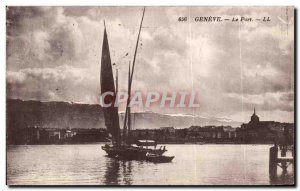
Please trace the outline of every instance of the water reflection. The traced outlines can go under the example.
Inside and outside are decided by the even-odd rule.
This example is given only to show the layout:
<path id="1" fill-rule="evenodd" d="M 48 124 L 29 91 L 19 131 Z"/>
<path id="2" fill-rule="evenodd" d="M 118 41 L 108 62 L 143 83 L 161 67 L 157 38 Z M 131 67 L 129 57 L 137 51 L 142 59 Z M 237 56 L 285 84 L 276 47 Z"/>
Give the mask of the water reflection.
<path id="1" fill-rule="evenodd" d="M 109 185 L 117 185 L 121 184 L 130 185 L 132 184 L 132 179 L 131 175 L 132 171 L 132 161 L 125 161 L 106 157 L 106 166 L 104 184 Z"/>
<path id="2" fill-rule="evenodd" d="M 123 180 L 125 185 L 131 185 L 132 183 L 132 161 L 122 161 L 122 165 L 123 175 L 124 175 Z"/>
<path id="3" fill-rule="evenodd" d="M 53 184 L 58 185 L 62 184 L 69 185 L 158 185 L 249 185 L 290 184 L 294 183 L 294 169 L 291 164 L 287 170 L 287 174 L 282 174 L 282 169 L 278 168 L 277 180 L 269 180 L 269 149 L 271 145 L 171 145 L 167 145 L 169 154 L 177 156 L 172 163 L 155 164 L 142 161 L 125 161 L 113 159 L 105 156 L 105 152 L 98 152 L 99 148 L 99 144 L 92 144 L 90 145 L 49 145 L 9 146 L 7 153 L 7 183 L 11 185 L 40 185 L 44 184 L 48 185 Z"/>

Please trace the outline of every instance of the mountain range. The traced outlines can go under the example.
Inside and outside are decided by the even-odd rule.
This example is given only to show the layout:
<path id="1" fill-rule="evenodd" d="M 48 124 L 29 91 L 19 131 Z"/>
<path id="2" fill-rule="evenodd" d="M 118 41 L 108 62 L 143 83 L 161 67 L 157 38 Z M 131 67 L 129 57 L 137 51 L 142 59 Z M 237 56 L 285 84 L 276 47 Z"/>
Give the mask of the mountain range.
<path id="1" fill-rule="evenodd" d="M 7 99 L 6 111 L 7 129 L 23 128 L 29 126 L 38 126 L 46 128 L 105 128 L 103 112 L 101 106 L 96 104 L 83 104 L 64 102 L 45 102 L 29 100 L 30 101 L 25 101 L 17 99 Z M 151 112 L 147 111 L 148 112 L 140 112 L 132 113 L 132 121 L 133 129 L 150 129 L 163 127 L 186 128 L 193 125 L 202 126 L 212 125 L 219 126 L 223 125 L 226 126 L 239 127 L 242 123 L 233 120 L 222 118 L 212 118 L 181 114 L 164 114 Z M 124 112 L 120 112 L 120 125 L 123 126 Z"/>

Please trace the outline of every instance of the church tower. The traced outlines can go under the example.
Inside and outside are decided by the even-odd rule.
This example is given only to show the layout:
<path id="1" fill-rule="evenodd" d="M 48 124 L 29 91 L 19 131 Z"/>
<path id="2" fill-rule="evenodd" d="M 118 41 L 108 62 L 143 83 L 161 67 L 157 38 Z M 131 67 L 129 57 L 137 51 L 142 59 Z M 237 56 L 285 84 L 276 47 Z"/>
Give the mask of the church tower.
<path id="1" fill-rule="evenodd" d="M 258 125 L 259 121 L 259 117 L 256 115 L 256 111 L 254 106 L 254 112 L 252 116 L 251 117 L 250 124 L 254 125 Z"/>

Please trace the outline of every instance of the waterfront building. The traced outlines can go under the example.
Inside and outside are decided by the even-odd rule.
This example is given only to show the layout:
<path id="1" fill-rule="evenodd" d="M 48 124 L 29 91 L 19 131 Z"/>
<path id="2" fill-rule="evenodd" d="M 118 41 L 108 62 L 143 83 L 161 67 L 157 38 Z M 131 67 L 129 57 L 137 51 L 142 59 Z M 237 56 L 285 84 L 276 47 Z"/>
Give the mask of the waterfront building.
<path id="1" fill-rule="evenodd" d="M 249 122 L 241 125 L 241 129 L 238 136 L 242 138 L 243 142 L 250 143 L 272 143 L 276 141 L 281 141 L 284 137 L 285 131 L 290 132 L 286 134 L 288 135 L 286 136 L 293 136 L 294 128 L 294 124 L 292 123 L 284 123 L 273 121 L 260 121 L 260 118 L 258 117 L 254 107 L 254 111 L 251 117 Z"/>

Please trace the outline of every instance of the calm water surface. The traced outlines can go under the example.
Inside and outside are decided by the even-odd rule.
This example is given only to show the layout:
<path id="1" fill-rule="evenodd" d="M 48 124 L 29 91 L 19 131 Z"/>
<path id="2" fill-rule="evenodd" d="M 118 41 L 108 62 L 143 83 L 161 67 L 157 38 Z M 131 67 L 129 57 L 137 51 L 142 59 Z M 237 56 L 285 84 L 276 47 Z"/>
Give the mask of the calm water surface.
<path id="1" fill-rule="evenodd" d="M 8 146 L 7 153 L 7 183 L 11 185 L 53 184 L 58 185 L 62 184 L 73 185 L 110 185 L 114 184 L 131 185 L 236 185 L 234 184 L 242 185 L 281 184 L 282 182 L 275 182 L 270 183 L 268 171 L 268 166 L 269 152 L 270 145 L 167 145 L 168 152 L 165 154 L 175 156 L 172 163 L 167 163 L 155 164 L 143 161 L 120 161 L 106 157 L 105 153 L 101 148 L 102 144 L 90 144 L 88 145 L 40 145 Z M 290 173 L 282 178 L 285 183 L 292 183 L 293 176 Z M 279 177 L 282 169 L 278 169 Z M 291 171 L 291 165 L 288 170 Z"/>

